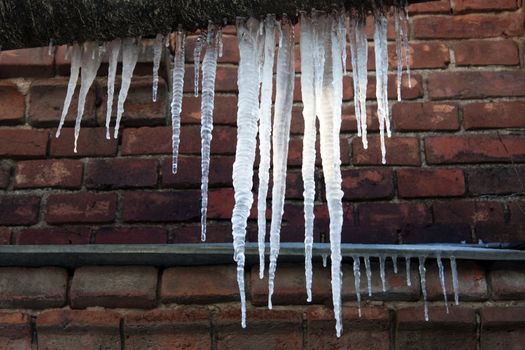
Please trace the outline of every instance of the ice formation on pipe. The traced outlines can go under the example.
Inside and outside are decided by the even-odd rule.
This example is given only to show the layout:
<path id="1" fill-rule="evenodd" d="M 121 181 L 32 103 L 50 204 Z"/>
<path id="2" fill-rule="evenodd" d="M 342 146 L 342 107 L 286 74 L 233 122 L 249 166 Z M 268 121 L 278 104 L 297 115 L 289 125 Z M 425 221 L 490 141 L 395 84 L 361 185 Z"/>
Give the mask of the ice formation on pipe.
<path id="1" fill-rule="evenodd" d="M 115 39 L 109 43 L 109 66 L 108 70 L 107 91 L 107 96 L 106 119 L 105 125 L 106 127 L 106 139 L 110 139 L 110 131 L 109 131 L 111 119 L 114 93 L 115 81 L 117 71 L 118 57 L 120 52 L 121 44 L 121 39 Z"/>
<path id="2" fill-rule="evenodd" d="M 172 126 L 172 173 L 177 174 L 177 164 L 180 140 L 180 115 L 182 108 L 183 95 L 184 77 L 185 68 L 184 64 L 185 52 L 185 34 L 182 30 L 178 30 L 176 38 L 176 48 L 174 57 L 172 77 L 172 99 L 171 104 Z"/>
<path id="3" fill-rule="evenodd" d="M 437 262 L 439 274 L 440 284 L 442 289 L 446 311 L 448 313 L 449 313 L 449 309 L 448 305 L 447 294 L 445 279 L 444 267 L 440 256 L 437 256 Z"/>
<path id="4" fill-rule="evenodd" d="M 411 258 L 408 256 L 406 256 L 405 259 L 406 281 L 408 287 L 412 285 L 411 280 Z"/>
<path id="5" fill-rule="evenodd" d="M 421 256 L 418 258 L 419 262 L 419 267 L 420 283 L 423 297 L 424 305 L 424 317 L 426 321 L 429 321 L 428 304 L 427 298 L 426 281 L 425 256 Z"/>
<path id="6" fill-rule="evenodd" d="M 459 286 L 458 277 L 457 266 L 455 257 L 451 256 L 453 257 L 450 257 L 450 264 L 452 277 L 454 296 L 456 306 L 457 305 L 459 305 Z"/>
<path id="7" fill-rule="evenodd" d="M 153 76 L 152 97 L 152 101 L 156 103 L 157 97 L 159 77 L 159 70 L 162 52 L 164 40 L 163 34 L 157 34 L 154 44 L 153 49 L 154 56 L 153 57 Z"/>
<path id="8" fill-rule="evenodd" d="M 68 84 L 67 91 L 61 116 L 58 127 L 56 133 L 57 138 L 60 136 L 61 130 L 68 112 L 74 92 L 76 88 L 77 83 L 80 70 L 82 54 L 82 48 L 76 43 L 74 43 L 71 54 L 71 68 L 70 76 Z"/>
<path id="9" fill-rule="evenodd" d="M 358 307 L 358 314 L 360 318 L 361 316 L 361 304 L 360 283 L 361 276 L 360 267 L 360 257 L 353 256 L 353 266 L 354 282 L 356 294 L 356 298 Z"/>

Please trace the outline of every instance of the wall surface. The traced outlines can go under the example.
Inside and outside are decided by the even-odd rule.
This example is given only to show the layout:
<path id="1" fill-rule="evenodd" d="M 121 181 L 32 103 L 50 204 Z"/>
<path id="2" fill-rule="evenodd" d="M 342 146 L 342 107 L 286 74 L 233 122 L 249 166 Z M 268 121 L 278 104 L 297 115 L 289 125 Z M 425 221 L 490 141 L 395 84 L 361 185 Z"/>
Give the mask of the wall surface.
<path id="1" fill-rule="evenodd" d="M 0 268 L 0 331 L 1 349 L 70 349 L 74 345 L 83 349 L 125 349 L 210 348 L 321 348 L 325 345 L 368 349 L 371 343 L 382 349 L 447 349 L 521 349 L 525 343 L 525 272 L 516 264 L 462 262 L 460 266 L 462 304 L 444 314 L 435 264 L 429 261 L 429 295 L 432 301 L 431 322 L 423 322 L 421 292 L 417 283 L 405 288 L 403 274 L 389 276 L 389 290 L 383 294 L 378 285 L 360 320 L 356 316 L 351 268 L 345 265 L 345 334 L 336 342 L 329 302 L 330 296 L 328 271 L 320 267 L 315 271 L 314 306 L 306 306 L 301 266 L 279 266 L 273 312 L 265 311 L 266 285 L 247 272 L 249 304 L 248 331 L 241 330 L 234 266 L 158 269 L 154 267 L 83 267 L 73 270 L 46 267 L 34 269 Z M 395 62 L 393 40 L 389 48 L 391 63 L 390 93 L 394 136 L 387 141 L 387 165 L 381 165 L 374 88 L 373 59 L 370 63 L 369 150 L 364 151 L 356 134 L 351 74 L 345 79 L 341 146 L 345 211 L 344 242 L 361 243 L 506 242 L 525 239 L 525 19 L 522 0 L 483 1 L 444 0 L 411 6 L 412 88 L 404 77 L 402 102 L 395 101 Z M 158 103 L 151 102 L 151 45 L 141 56 L 126 105 L 119 140 L 105 140 L 106 79 L 107 67 L 103 67 L 87 101 L 77 154 L 73 153 L 73 129 L 76 106 L 75 98 L 60 139 L 54 136 L 65 97 L 70 63 L 64 58 L 65 47 L 57 47 L 50 56 L 47 48 L 0 52 L 0 244 L 48 244 L 177 243 L 200 242 L 200 98 L 193 97 L 193 35 L 187 42 L 186 95 L 183 102 L 180 167 L 177 176 L 171 175 L 171 133 L 168 84 L 161 80 Z M 233 199 L 231 172 L 234 161 L 238 48 L 234 28 L 224 29 L 224 56 L 220 59 L 217 74 L 208 218 L 208 242 L 230 242 Z M 298 64 L 297 77 L 282 241 L 303 241 L 303 229 L 301 164 L 303 131 Z M 328 241 L 328 214 L 325 206 L 321 168 L 316 169 L 316 242 Z M 256 221 L 250 221 L 248 240 L 256 241 Z M 168 76 L 165 64 L 161 76 Z"/>

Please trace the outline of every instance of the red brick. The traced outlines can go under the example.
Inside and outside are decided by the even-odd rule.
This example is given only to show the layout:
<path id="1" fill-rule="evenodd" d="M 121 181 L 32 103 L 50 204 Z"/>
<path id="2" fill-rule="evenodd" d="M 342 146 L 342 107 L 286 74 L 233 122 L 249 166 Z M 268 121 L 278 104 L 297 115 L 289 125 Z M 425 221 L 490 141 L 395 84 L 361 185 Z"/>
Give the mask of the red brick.
<path id="1" fill-rule="evenodd" d="M 57 126 L 60 120 L 68 87 L 68 79 L 64 78 L 54 78 L 52 79 L 36 81 L 31 84 L 30 93 L 30 99 L 28 111 L 28 120 L 31 125 L 36 126 Z M 93 85 L 90 89 L 86 99 L 82 121 L 82 125 L 92 125 L 96 122 L 95 107 L 96 102 L 95 89 Z M 78 97 L 80 86 L 80 81 L 76 88 L 76 93 L 73 97 L 65 121 L 65 126 L 73 126 L 77 117 Z"/>
<path id="2" fill-rule="evenodd" d="M 342 117 L 341 132 L 357 132 L 357 124 L 355 114 L 355 109 L 353 105 L 344 104 L 342 108 Z M 367 131 L 379 131 L 379 124 L 377 116 L 377 106 L 367 105 Z M 304 127 L 301 124 L 301 134 Z M 302 120 L 302 114 L 301 117 Z M 292 121 L 293 124 L 293 118 Z"/>
<path id="3" fill-rule="evenodd" d="M 40 198 L 36 196 L 18 195 L 4 195 L 0 197 L 0 225 L 31 225 L 37 223 L 38 219 L 40 203 Z"/>
<path id="4" fill-rule="evenodd" d="M 224 66 L 218 65 L 216 71 L 215 92 L 237 92 L 237 74 L 238 68 L 234 66 Z M 194 65 L 186 65 L 184 79 L 184 92 L 194 92 Z"/>
<path id="5" fill-rule="evenodd" d="M 118 313 L 107 310 L 49 310 L 38 315 L 36 325 L 38 336 L 38 349 L 50 349 L 63 350 L 81 347 L 92 349 L 116 350 L 121 349 L 120 328 L 120 317 Z"/>
<path id="6" fill-rule="evenodd" d="M 212 155 L 219 154 L 234 154 L 235 152 L 237 132 L 235 128 L 223 126 L 217 126 L 213 129 L 211 147 Z M 180 147 L 179 152 L 183 154 L 201 154 L 201 142 L 196 141 L 201 139 L 200 132 L 200 126 L 186 126 L 181 128 L 180 141 Z M 171 152 L 171 141 L 170 143 L 170 154 Z"/>
<path id="7" fill-rule="evenodd" d="M 114 220 L 116 213 L 117 196 L 113 193 L 80 193 L 62 194 L 56 194 L 50 195 L 47 201 L 47 206 L 46 221 L 51 224 L 78 223 L 101 223 L 110 222 Z"/>
<path id="8" fill-rule="evenodd" d="M 95 243 L 102 244 L 163 244 L 167 243 L 167 230 L 162 228 L 154 227 L 105 227 L 97 230 L 95 234 Z"/>
<path id="9" fill-rule="evenodd" d="M 419 145 L 419 140 L 414 137 L 399 137 L 395 136 L 388 138 L 385 134 L 386 156 L 386 165 L 413 165 L 417 166 L 421 164 Z M 368 149 L 364 150 L 361 138 L 355 137 L 352 140 L 352 160 L 354 165 L 382 165 L 381 160 L 380 139 L 379 135 L 368 135 Z"/>
<path id="10" fill-rule="evenodd" d="M 517 71 L 470 71 L 466 72 L 442 72 L 430 74 L 428 78 L 428 87 L 431 99 L 466 99 L 477 98 L 484 99 L 488 97 L 498 97 L 525 96 L 525 72 Z"/>
<path id="11" fill-rule="evenodd" d="M 208 219 L 230 219 L 231 217 L 235 202 L 234 199 L 234 192 L 232 188 L 221 188 L 217 189 L 210 189 L 208 193 Z M 251 217 L 254 217 L 254 211 L 256 204 L 256 197 L 254 197 L 254 203 L 252 206 L 252 212 Z"/>
<path id="12" fill-rule="evenodd" d="M 212 340 L 210 326 L 210 312 L 206 308 L 198 307 L 179 307 L 165 310 L 155 310 L 141 313 L 135 312 L 126 315 L 124 323 L 124 331 L 126 348 L 133 349 L 145 349 L 149 348 L 153 349 L 210 349 Z"/>
<path id="13" fill-rule="evenodd" d="M 163 303 L 192 304 L 204 304 L 229 301 L 237 301 L 239 292 L 236 281 L 237 271 L 235 265 L 224 265 L 220 266 L 199 266 L 177 267 L 169 268 L 163 271 L 160 292 L 160 297 Z"/>
<path id="14" fill-rule="evenodd" d="M 433 205 L 434 222 L 439 223 L 465 223 L 474 224 L 488 222 L 503 223 L 504 219 L 503 205 L 499 202 L 493 201 L 455 201 L 447 201 L 435 202 Z"/>
<path id="15" fill-rule="evenodd" d="M 518 8 L 518 2 L 514 0 L 500 0 L 496 2 L 489 2 L 482 0 L 455 0 L 453 6 L 454 13 L 462 13 L 472 11 L 491 11 L 491 12 L 507 10 L 513 10 Z"/>
<path id="16" fill-rule="evenodd" d="M 400 197 L 408 198 L 429 197 L 438 197 L 459 196 L 465 193 L 465 181 L 463 171 L 458 169 L 396 169 L 398 189 L 398 193 Z"/>
<path id="17" fill-rule="evenodd" d="M 172 159 L 170 158 L 164 160 L 162 164 L 162 185 L 165 187 L 173 187 L 182 189 L 195 188 L 200 188 L 201 182 L 200 176 L 201 172 L 201 158 L 196 156 L 182 156 L 178 158 L 178 165 L 177 174 L 172 174 Z M 209 183 L 210 186 L 231 186 L 232 178 L 232 172 L 234 160 L 234 156 L 213 157 L 210 164 Z"/>
<path id="18" fill-rule="evenodd" d="M 69 296 L 72 308 L 84 308 L 92 306 L 99 306 L 111 308 L 153 308 L 156 304 L 157 274 L 157 269 L 153 267 L 139 266 L 120 266 L 116 267 L 108 266 L 85 266 L 76 269 L 71 284 Z"/>
<path id="19" fill-rule="evenodd" d="M 129 129 L 124 129 L 122 135 L 122 155 L 137 155 L 144 154 L 148 155 L 159 154 L 171 154 L 171 127 L 141 127 L 143 128 Z M 181 136 L 181 146 L 184 141 Z"/>
<path id="20" fill-rule="evenodd" d="M 366 203 L 359 205 L 359 221 L 361 226 L 370 225 L 372 226 L 377 225 L 391 226 L 409 224 L 423 224 L 429 222 L 429 217 L 426 206 L 422 203 Z"/>
<path id="21" fill-rule="evenodd" d="M 307 309 L 307 332 L 306 336 L 307 342 L 307 349 L 347 349 L 364 350 L 369 349 L 372 343 L 375 350 L 388 350 L 390 345 L 389 334 L 390 323 L 388 310 L 384 307 L 370 306 L 363 307 L 361 311 L 363 315 L 359 316 L 357 308 L 351 307 L 342 307 L 343 329 L 342 337 L 337 338 L 334 333 L 333 309 L 320 306 L 312 306 Z"/>
<path id="22" fill-rule="evenodd" d="M 481 311 L 481 325 L 480 344 L 482 349 L 519 349 L 525 338 L 525 308 L 521 306 L 507 306 L 502 306 L 484 307 Z"/>
<path id="23" fill-rule="evenodd" d="M 490 271 L 491 295 L 494 300 L 519 300 L 525 298 L 525 285 L 523 282 L 525 278 L 525 272 L 523 269 L 522 263 L 516 262 L 498 262 L 493 264 Z"/>
<path id="24" fill-rule="evenodd" d="M 11 172 L 11 166 L 9 162 L 5 161 L 0 161 L 0 188 L 4 189 L 8 187 L 10 182 Z"/>
<path id="25" fill-rule="evenodd" d="M 412 4 L 409 7 L 409 14 L 432 13 L 450 13 L 451 9 L 450 0 L 440 0 L 434 1 L 424 3 Z"/>
<path id="26" fill-rule="evenodd" d="M 53 75 L 53 55 L 48 55 L 48 47 L 41 47 L 39 48 L 30 48 L 4 51 L 0 52 L 0 78 L 25 77 L 49 77 Z"/>
<path id="27" fill-rule="evenodd" d="M 151 159 L 120 158 L 122 159 L 95 159 L 91 160 L 87 163 L 86 180 L 86 187 L 90 188 L 105 189 L 136 187 L 155 187 L 157 183 L 157 159 Z"/>
<path id="28" fill-rule="evenodd" d="M 170 222 L 185 221 L 200 218 L 200 191 L 178 191 L 176 192 L 129 192 L 125 193 L 123 201 L 124 204 L 122 217 L 124 222 Z"/>
<path id="29" fill-rule="evenodd" d="M 0 129 L 0 157 L 7 158 L 44 158 L 46 154 L 47 144 L 49 134 L 47 130 L 4 128 L 5 129 Z"/>
<path id="30" fill-rule="evenodd" d="M 31 327 L 30 323 L 31 319 L 28 314 L 17 312 L 2 312 L 0 315 L 0 347 L 4 349 L 10 349 L 31 350 Z"/>
<path id="31" fill-rule="evenodd" d="M 486 15 L 476 14 L 457 16 L 419 16 L 412 20 L 412 31 L 416 39 L 452 39 L 481 38 L 507 36 L 521 36 L 524 32 L 523 23 L 520 15 L 516 13 L 507 13 L 498 15 Z"/>
<path id="32" fill-rule="evenodd" d="M 525 240 L 525 224 L 497 224 L 489 223 L 487 224 L 480 224 L 476 225 L 475 230 L 476 234 L 476 238 L 485 242 L 502 242 L 506 243 L 517 242 L 517 246 L 519 246 L 519 241 Z"/>
<path id="33" fill-rule="evenodd" d="M 399 309 L 396 313 L 397 332 L 396 343 L 396 348 L 409 350 L 426 348 L 429 349 L 443 349 L 447 348 L 470 349 L 475 349 L 477 344 L 476 333 L 476 319 L 475 310 L 467 308 L 455 307 L 450 309 L 450 314 L 446 314 L 444 307 L 430 307 L 429 312 L 430 322 L 425 322 L 423 306 Z"/>
<path id="34" fill-rule="evenodd" d="M 77 189 L 81 187 L 83 167 L 81 162 L 77 160 L 30 160 L 28 161 L 21 161 L 17 163 L 15 170 L 14 188 L 38 188 L 42 187 L 65 188 Z"/>
<path id="35" fill-rule="evenodd" d="M 525 110 L 525 102 L 521 101 L 510 101 L 506 102 L 491 102 L 487 103 L 483 102 L 477 103 L 466 104 L 463 109 L 463 121 L 465 129 L 508 128 L 525 128 L 525 113 L 522 112 Z"/>
<path id="36" fill-rule="evenodd" d="M 207 235 L 206 242 L 211 243 L 228 243 L 233 241 L 232 234 L 231 221 L 218 223 L 210 222 L 207 225 Z M 201 243 L 201 228 L 200 224 L 193 224 L 181 226 L 174 229 L 172 233 L 173 239 L 173 243 Z"/>
<path id="37" fill-rule="evenodd" d="M 460 301 L 480 301 L 487 300 L 488 296 L 488 290 L 485 269 L 477 263 L 470 261 L 458 261 L 458 275 L 459 295 Z M 426 265 L 426 288 L 429 301 L 443 301 L 443 296 L 437 264 L 435 260 L 427 260 Z M 445 273 L 445 284 L 447 292 L 447 296 L 449 307 L 453 307 L 454 297 L 450 265 L 448 259 L 442 259 Z"/>
<path id="38" fill-rule="evenodd" d="M 452 104 L 428 103 L 395 103 L 392 108 L 392 118 L 395 131 L 428 131 L 455 130 L 459 130 L 458 113 L 456 105 Z"/>
<path id="39" fill-rule="evenodd" d="M 423 43 L 410 43 L 410 68 L 415 69 L 442 68 L 446 68 L 450 62 L 449 51 L 448 47 L 442 43 L 425 42 Z M 397 69 L 397 59 L 395 47 L 392 45 L 388 48 L 389 52 L 389 64 L 390 68 Z"/>
<path id="40" fill-rule="evenodd" d="M 303 139 L 293 138 L 289 140 L 288 166 L 302 166 L 302 157 Z M 350 152 L 347 138 L 342 137 L 340 140 L 340 144 L 341 164 L 346 165 L 350 163 Z M 322 161 L 320 154 L 320 143 L 319 138 L 316 141 L 316 164 L 317 166 L 321 165 Z M 255 164 L 259 163 L 257 158 Z"/>
<path id="41" fill-rule="evenodd" d="M 518 135 L 485 135 L 472 135 L 456 137 L 452 136 L 436 137 L 429 137 L 425 139 L 426 155 L 428 162 L 432 164 L 462 163 L 501 162 L 514 162 L 525 161 L 525 137 Z"/>
<path id="42" fill-rule="evenodd" d="M 55 132 L 53 129 L 51 140 L 50 153 L 52 157 L 94 157 L 105 156 L 110 157 L 116 155 L 118 145 L 117 140 L 113 139 L 107 140 L 105 136 L 106 134 L 105 128 L 82 128 L 78 140 L 77 153 L 74 152 L 74 132 L 72 128 L 63 129 L 59 138 L 55 138 Z"/>
<path id="43" fill-rule="evenodd" d="M 0 228 L 0 245 L 9 245 L 11 240 L 11 233 L 10 229 L 6 228 Z"/>
<path id="44" fill-rule="evenodd" d="M 0 81 L 0 124 L 18 124 L 23 122 L 25 117 L 25 98 L 24 96 L 15 84 L 9 81 Z"/>
<path id="45" fill-rule="evenodd" d="M 519 194 L 523 193 L 523 185 L 521 180 L 525 175 L 525 167 L 513 167 L 495 166 L 488 168 L 477 168 L 469 169 L 466 171 L 469 193 L 474 195 L 497 194 Z"/>
<path id="46" fill-rule="evenodd" d="M 342 170 L 342 188 L 344 192 L 344 195 L 343 199 L 349 200 L 362 199 L 368 199 L 391 198 L 393 194 L 393 183 L 392 170 L 388 169 L 376 168 L 378 169 Z"/>
<path id="47" fill-rule="evenodd" d="M 342 232 L 342 236 L 341 239 L 343 243 L 366 244 L 398 244 L 398 233 L 396 229 L 391 227 L 379 226 L 353 226 L 355 227 L 350 227 Z M 348 219 L 345 217 L 344 222 Z"/>
<path id="48" fill-rule="evenodd" d="M 510 223 L 517 224 L 525 224 L 525 201 L 521 201 L 517 200 L 519 201 L 510 202 L 509 201 L 508 206 L 510 214 Z"/>
<path id="49" fill-rule="evenodd" d="M 236 125 L 237 101 L 237 96 L 233 95 L 215 95 L 214 102 L 213 121 L 214 125 L 220 125 L 224 124 L 229 125 Z M 184 96 L 183 100 L 181 116 L 181 122 L 183 125 L 188 124 L 201 124 L 201 96 L 197 97 L 192 96 Z"/>
<path id="50" fill-rule="evenodd" d="M 52 267 L 30 268 L 4 267 L 0 269 L 0 284 L 2 287 L 2 292 L 0 296 L 0 306 L 3 308 L 17 308 L 40 309 L 56 307 L 62 307 L 66 301 L 67 273 L 65 269 Z"/>
<path id="51" fill-rule="evenodd" d="M 457 224 L 431 224 L 423 225 L 419 224 L 413 225 L 405 225 L 400 231 L 402 243 L 407 244 L 422 244 L 445 243 L 453 243 L 472 242 L 471 229 L 469 224 L 459 223 Z"/>
<path id="52" fill-rule="evenodd" d="M 519 56 L 518 47 L 514 41 L 510 40 L 487 41 L 483 40 L 476 40 L 472 41 L 459 41 L 454 47 L 455 57 L 457 66 L 463 66 L 502 65 L 519 65 Z"/>
<path id="53" fill-rule="evenodd" d="M 423 88 L 422 77 L 418 74 L 412 74 L 410 82 L 411 82 L 411 88 L 409 85 L 408 78 L 404 75 L 403 75 L 401 87 L 401 95 L 404 100 L 409 100 L 416 99 L 423 96 Z M 397 84 L 395 75 L 388 75 L 388 99 L 397 99 Z M 367 95 L 367 99 L 376 100 L 376 91 L 375 76 L 368 76 Z"/>
<path id="54" fill-rule="evenodd" d="M 32 244 L 36 245 L 53 244 L 59 245 L 76 244 L 87 244 L 90 242 L 91 230 L 87 227 L 54 227 L 50 228 L 30 228 L 19 231 L 16 235 L 15 244 Z"/>
<path id="55" fill-rule="evenodd" d="M 136 77 L 134 76 L 132 80 L 126 101 L 124 105 L 124 111 L 121 122 L 121 126 L 136 125 L 153 125 L 164 124 L 166 120 L 167 88 L 165 81 L 161 78 L 159 80 L 157 98 L 157 102 L 152 102 L 152 77 Z M 99 97 L 97 115 L 98 125 L 105 125 L 107 110 L 107 80 L 101 82 L 101 93 Z M 113 126 L 116 119 L 118 97 L 115 96 L 113 101 L 111 126 Z M 120 79 L 117 78 L 115 85 L 115 91 L 120 91 Z M 113 128 L 110 133 L 113 137 Z"/>

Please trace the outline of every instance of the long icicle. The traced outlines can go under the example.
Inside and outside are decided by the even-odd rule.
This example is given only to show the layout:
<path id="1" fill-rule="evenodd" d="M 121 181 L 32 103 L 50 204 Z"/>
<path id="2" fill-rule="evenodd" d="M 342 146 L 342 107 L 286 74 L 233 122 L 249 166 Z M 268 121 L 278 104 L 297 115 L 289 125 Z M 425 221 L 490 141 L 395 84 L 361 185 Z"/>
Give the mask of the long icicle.
<path id="1" fill-rule="evenodd" d="M 361 305 L 360 281 L 361 276 L 360 267 L 360 257 L 358 256 L 354 256 L 353 259 L 353 264 L 354 284 L 356 293 L 356 297 L 358 308 L 358 314 L 360 318 L 362 316 Z"/>
<path id="2" fill-rule="evenodd" d="M 408 5 L 408 1 L 404 0 L 404 5 L 401 11 L 401 26 L 403 34 L 402 36 L 404 51 L 405 64 L 408 83 L 409 88 L 412 88 L 411 75 L 410 63 L 411 59 L 411 55 L 409 43 L 409 24 Z"/>
<path id="3" fill-rule="evenodd" d="M 294 44 L 293 27 L 291 23 L 286 17 L 281 22 L 281 35 L 277 61 L 276 94 L 273 133 L 272 137 L 273 163 L 272 214 L 270 232 L 270 252 L 268 306 L 271 310 L 272 304 L 271 299 L 274 287 L 274 281 L 280 242 L 280 232 L 284 207 L 286 180 L 288 148 L 290 133 L 291 114 L 292 110 L 295 72 L 294 67 Z"/>
<path id="4" fill-rule="evenodd" d="M 106 118 L 105 124 L 106 128 L 106 139 L 110 140 L 110 126 L 112 111 L 114 95 L 115 82 L 117 70 L 118 61 L 118 57 L 120 52 L 121 46 L 121 39 L 117 38 L 109 43 L 109 66 L 108 70 L 107 91 Z"/>
<path id="5" fill-rule="evenodd" d="M 403 27 L 401 26 L 402 16 L 402 9 L 395 5 L 394 10 L 394 18 L 395 36 L 395 40 L 397 71 L 397 78 L 396 82 L 397 86 L 397 100 L 401 102 L 401 88 L 403 68 L 404 59 L 403 54 L 404 47 L 403 36 Z"/>
<path id="6" fill-rule="evenodd" d="M 244 280 L 245 250 L 245 242 L 247 221 L 253 202 L 252 188 L 253 184 L 253 167 L 255 158 L 259 96 L 259 72 L 258 65 L 259 37 L 258 33 L 259 27 L 259 21 L 253 18 L 246 20 L 238 18 L 237 25 L 237 34 L 239 43 L 240 59 L 239 63 L 238 82 L 237 138 L 235 157 L 232 176 L 235 195 L 235 203 L 231 219 L 234 250 L 234 259 L 237 264 L 237 275 L 241 304 L 241 327 L 246 328 L 246 302 Z"/>
<path id="7" fill-rule="evenodd" d="M 172 76 L 172 99 L 171 104 L 172 126 L 172 173 L 177 174 L 177 164 L 180 140 L 180 115 L 182 108 L 184 78 L 185 68 L 184 64 L 185 56 L 185 34 L 180 28 L 177 33 L 176 42 L 176 51 L 174 57 L 174 66 Z"/>
<path id="8" fill-rule="evenodd" d="M 59 137 L 69 109 L 74 92 L 76 88 L 80 70 L 81 60 L 82 54 L 82 50 L 79 44 L 75 42 L 73 45 L 71 55 L 71 69 L 66 96 L 59 124 L 55 135 L 57 138 Z"/>
<path id="9" fill-rule="evenodd" d="M 202 85 L 201 108 L 201 240 L 206 241 L 206 226 L 208 203 L 208 191 L 211 145 L 213 125 L 214 97 L 217 60 L 217 30 L 216 26 L 210 23 L 208 27 L 208 36 L 206 42 L 206 51 L 202 65 Z"/>
<path id="10" fill-rule="evenodd" d="M 193 54 L 194 56 L 194 96 L 198 98 L 199 92 L 200 67 L 201 54 L 202 48 L 205 43 L 207 39 L 207 35 L 205 31 L 202 34 L 197 37 L 195 46 Z"/>
<path id="11" fill-rule="evenodd" d="M 164 44 L 164 37 L 161 33 L 157 34 L 154 42 L 153 51 L 154 54 L 153 59 L 153 73 L 152 96 L 152 101 L 155 102 L 157 101 L 157 97 L 159 78 L 159 70 L 162 53 L 163 48 Z"/>
<path id="12" fill-rule="evenodd" d="M 442 289 L 445 307 L 446 309 L 446 313 L 449 313 L 448 301 L 447 297 L 447 293 L 445 281 L 445 276 L 444 267 L 442 261 L 441 256 L 437 256 L 437 262 L 439 274 L 440 284 Z"/>
<path id="13" fill-rule="evenodd" d="M 424 304 L 424 315 L 425 321 L 429 321 L 428 304 L 427 298 L 426 281 L 425 257 L 421 256 L 419 258 L 419 267 L 420 281 L 422 293 Z"/>
<path id="14" fill-rule="evenodd" d="M 352 17 L 348 19 L 348 28 L 347 30 L 349 38 L 349 42 L 351 57 L 352 71 L 352 75 L 354 94 L 354 105 L 357 128 L 357 134 L 360 138 L 362 136 L 361 119 L 361 113 L 360 109 L 361 105 L 360 100 L 360 94 L 359 90 L 360 86 L 359 81 L 359 75 L 358 71 L 359 67 L 357 63 L 358 53 L 357 49 L 356 28 L 356 19 Z M 365 142 L 363 139 L 363 143 Z"/>
<path id="15" fill-rule="evenodd" d="M 264 21 L 264 56 L 262 75 L 261 98 L 259 112 L 259 146 L 260 158 L 258 174 L 259 180 L 257 204 L 258 218 L 258 240 L 259 262 L 259 276 L 261 280 L 264 276 L 265 260 L 266 216 L 266 206 L 268 189 L 271 147 L 272 105 L 273 77 L 273 71 L 275 51 L 275 43 L 276 21 L 274 15 L 268 15 Z"/>
<path id="16" fill-rule="evenodd" d="M 360 15 L 355 19 L 356 53 L 357 51 L 356 60 L 356 65 L 358 85 L 358 90 L 359 100 L 358 98 L 361 127 L 361 133 L 363 148 L 368 149 L 367 130 L 367 111 L 366 104 L 368 80 L 368 43 L 366 31 L 366 16 Z"/>
<path id="17" fill-rule="evenodd" d="M 365 265 L 365 269 L 367 280 L 367 282 L 368 296 L 372 296 L 372 273 L 371 269 L 370 258 L 369 256 L 365 256 L 364 259 Z"/>
<path id="18" fill-rule="evenodd" d="M 453 289 L 454 293 L 455 305 L 459 305 L 459 285 L 457 268 L 456 259 L 453 255 L 450 258 L 450 264 L 452 277 Z"/>

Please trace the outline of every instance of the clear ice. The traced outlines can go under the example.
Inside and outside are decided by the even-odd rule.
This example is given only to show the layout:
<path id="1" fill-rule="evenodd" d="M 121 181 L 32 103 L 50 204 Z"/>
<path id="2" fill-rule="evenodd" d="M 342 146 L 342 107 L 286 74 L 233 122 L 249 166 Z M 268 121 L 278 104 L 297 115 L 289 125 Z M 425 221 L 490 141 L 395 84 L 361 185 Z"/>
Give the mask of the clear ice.
<path id="1" fill-rule="evenodd" d="M 78 43 L 74 43 L 72 48 L 71 57 L 71 68 L 70 76 L 68 84 L 67 91 L 61 116 L 58 127 L 56 133 L 56 137 L 59 137 L 73 97 L 76 88 L 81 65 L 82 51 L 81 47 Z"/>
<path id="2" fill-rule="evenodd" d="M 153 59 L 153 76 L 152 97 L 152 101 L 155 102 L 157 101 L 157 97 L 159 78 L 159 70 L 162 53 L 164 41 L 163 34 L 157 34 L 154 42 L 153 51 L 154 54 Z"/>
<path id="3" fill-rule="evenodd" d="M 172 126 L 172 173 L 177 174 L 177 164 L 180 140 L 180 114 L 182 109 L 183 93 L 184 80 L 185 64 L 184 66 L 185 58 L 185 33 L 181 30 L 177 31 L 176 50 L 174 58 L 172 77 L 172 99 L 171 104 Z"/>
<path id="4" fill-rule="evenodd" d="M 109 65 L 108 69 L 107 92 L 106 120 L 105 124 L 106 128 L 106 139 L 110 140 L 110 126 L 112 111 L 115 84 L 115 80 L 117 71 L 118 59 L 121 47 L 121 39 L 115 39 L 109 43 Z"/>

